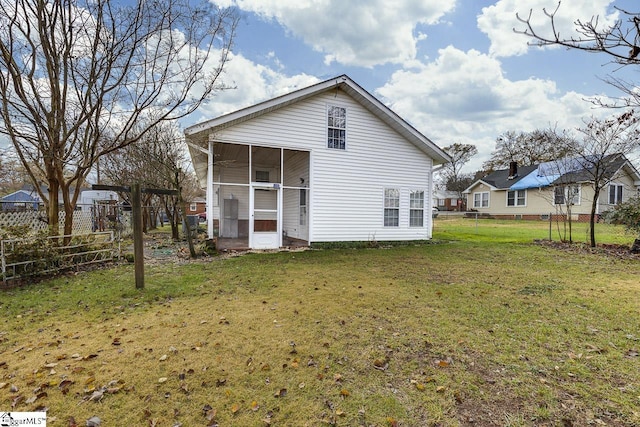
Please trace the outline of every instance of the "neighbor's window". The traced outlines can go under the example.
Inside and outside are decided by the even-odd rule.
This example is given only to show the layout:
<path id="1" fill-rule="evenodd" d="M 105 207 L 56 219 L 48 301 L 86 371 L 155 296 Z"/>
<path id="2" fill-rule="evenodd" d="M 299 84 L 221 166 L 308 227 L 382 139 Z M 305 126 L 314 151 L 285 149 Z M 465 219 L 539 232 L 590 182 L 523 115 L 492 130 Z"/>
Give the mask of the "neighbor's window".
<path id="1" fill-rule="evenodd" d="M 384 227 L 395 227 L 399 226 L 399 218 L 400 196 L 400 191 L 397 189 L 393 189 L 389 188 L 384 190 Z"/>
<path id="2" fill-rule="evenodd" d="M 562 185 L 554 187 L 554 204 L 558 205 L 570 203 L 572 205 L 580 205 L 580 185 Z"/>
<path id="3" fill-rule="evenodd" d="M 305 189 L 300 189 L 299 196 L 299 225 L 303 225 L 302 226 L 306 225 L 307 219 L 307 190 Z"/>
<path id="4" fill-rule="evenodd" d="M 609 204 L 616 205 L 622 203 L 623 193 L 623 185 L 621 184 L 613 184 L 609 185 Z"/>
<path id="5" fill-rule="evenodd" d="M 555 205 L 559 205 L 564 204 L 565 200 L 565 187 L 563 186 L 556 186 L 554 189 L 554 203 Z"/>
<path id="6" fill-rule="evenodd" d="M 489 192 L 478 192 L 474 194 L 473 207 L 476 208 L 485 208 L 489 207 Z"/>
<path id="7" fill-rule="evenodd" d="M 410 227 L 422 227 L 424 224 L 424 191 L 412 191 L 410 194 L 410 223 Z"/>
<path id="8" fill-rule="evenodd" d="M 197 204 L 195 203 L 190 203 L 190 205 L 189 209 L 191 212 L 195 212 L 197 209 Z"/>
<path id="9" fill-rule="evenodd" d="M 507 206 L 526 206 L 526 190 L 514 190 L 507 192 Z"/>
<path id="10" fill-rule="evenodd" d="M 328 148 L 339 149 L 344 150 L 346 147 L 346 108 L 329 105 L 328 108 Z"/>

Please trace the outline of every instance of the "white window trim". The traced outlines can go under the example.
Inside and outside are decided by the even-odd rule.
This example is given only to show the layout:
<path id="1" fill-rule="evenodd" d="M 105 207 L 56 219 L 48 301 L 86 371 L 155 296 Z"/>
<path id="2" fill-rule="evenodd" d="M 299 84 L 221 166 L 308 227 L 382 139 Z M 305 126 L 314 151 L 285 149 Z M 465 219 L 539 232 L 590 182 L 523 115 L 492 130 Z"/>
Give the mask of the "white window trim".
<path id="1" fill-rule="evenodd" d="M 613 206 L 620 204 L 624 199 L 624 184 L 619 183 L 611 182 L 607 188 L 607 201 L 609 205 L 615 205 Z M 611 191 L 611 186 L 616 187 L 615 198 L 614 203 L 611 203 L 610 191 Z M 619 201 L 618 199 L 618 193 L 617 188 L 621 188 L 621 196 Z"/>
<path id="2" fill-rule="evenodd" d="M 409 193 L 409 207 L 408 205 L 409 211 L 409 228 L 423 228 L 425 225 L 425 216 L 426 196 L 428 192 L 423 189 L 412 189 Z M 422 193 L 422 208 L 411 208 L 411 197 L 413 193 Z M 418 210 L 422 211 L 422 225 L 411 225 L 411 212 L 414 211 L 418 211 Z"/>
<path id="3" fill-rule="evenodd" d="M 382 224 L 384 228 L 399 228 L 400 226 L 401 212 L 401 208 L 402 192 L 400 188 L 396 187 L 385 187 L 383 190 L 383 199 Z M 398 207 L 386 207 L 386 201 L 387 199 L 386 194 L 387 190 L 393 190 L 397 191 L 398 195 Z M 385 214 L 388 209 L 392 209 L 398 212 L 397 219 L 398 217 L 398 225 L 385 225 Z"/>
<path id="4" fill-rule="evenodd" d="M 189 210 L 190 212 L 194 212 L 197 211 L 197 203 L 193 202 L 191 204 L 190 202 Z"/>
<path id="5" fill-rule="evenodd" d="M 526 189 L 521 189 L 523 190 L 507 190 L 506 195 L 505 193 L 506 201 L 505 199 L 506 205 L 507 207 L 512 208 L 525 208 L 527 205 L 528 194 Z M 522 204 L 518 204 L 518 192 L 521 192 L 519 191 L 524 191 L 524 203 Z M 515 193 L 514 202 L 516 204 L 510 205 L 509 204 L 509 195 L 510 191 Z"/>
<path id="6" fill-rule="evenodd" d="M 348 107 L 338 104 L 326 104 L 325 119 L 325 133 L 326 137 L 325 146 L 326 149 L 331 150 L 346 151 L 348 147 Z M 345 134 L 344 139 L 344 148 L 328 147 L 328 133 L 329 129 L 343 129 L 332 126 L 329 126 L 329 111 L 331 107 L 335 107 L 344 109 L 345 113 L 345 125 L 343 130 Z"/>
<path id="7" fill-rule="evenodd" d="M 581 200 L 582 184 L 564 184 L 553 187 L 553 204 L 556 206 L 562 205 L 566 205 L 569 196 L 568 191 L 569 188 L 577 188 L 578 191 L 576 195 L 572 196 L 574 199 L 578 199 L 572 203 L 572 206 L 577 206 L 581 205 Z M 560 187 L 564 187 L 564 199 L 562 203 L 556 203 L 556 188 Z M 607 196 L 608 198 L 608 193 Z"/>
<path id="8" fill-rule="evenodd" d="M 490 192 L 488 191 L 482 191 L 478 192 L 474 192 L 473 195 L 473 208 L 489 208 L 490 206 Z M 483 197 L 482 196 L 483 194 L 487 194 L 487 206 L 482 206 L 482 201 Z M 480 205 L 479 207 L 476 203 L 476 194 L 480 194 Z"/>

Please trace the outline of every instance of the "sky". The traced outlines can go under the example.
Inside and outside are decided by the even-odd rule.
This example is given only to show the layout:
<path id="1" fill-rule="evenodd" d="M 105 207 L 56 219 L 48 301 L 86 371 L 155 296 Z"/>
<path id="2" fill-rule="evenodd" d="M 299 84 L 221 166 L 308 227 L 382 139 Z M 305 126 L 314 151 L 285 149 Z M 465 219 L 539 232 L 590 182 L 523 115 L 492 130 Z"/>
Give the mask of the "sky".
<path id="1" fill-rule="evenodd" d="M 209 0 L 220 7 L 236 7 L 241 17 L 231 55 L 223 76 L 224 83 L 236 88 L 218 93 L 180 124 L 185 127 L 345 73 L 439 146 L 445 147 L 454 143 L 474 144 L 479 152 L 466 167 L 467 172 L 478 170 L 491 154 L 498 136 L 507 131 L 523 132 L 550 128 L 573 130 L 584 125 L 590 118 L 608 116 L 613 111 L 595 107 L 587 100 L 595 95 L 621 96 L 616 89 L 601 80 L 609 75 L 620 78 L 634 78 L 633 70 L 616 66 L 605 56 L 553 47 L 542 48 L 530 45 L 531 39 L 513 31 L 524 28 L 515 15 L 528 16 L 531 10 L 533 24 L 543 32 L 550 29 L 542 9 L 555 10 L 558 0 Z M 599 23 L 605 25 L 620 17 L 614 6 L 633 10 L 637 0 L 563 0 L 557 13 L 557 24 L 562 35 L 573 35 L 575 19 L 586 21 L 599 15 Z"/>

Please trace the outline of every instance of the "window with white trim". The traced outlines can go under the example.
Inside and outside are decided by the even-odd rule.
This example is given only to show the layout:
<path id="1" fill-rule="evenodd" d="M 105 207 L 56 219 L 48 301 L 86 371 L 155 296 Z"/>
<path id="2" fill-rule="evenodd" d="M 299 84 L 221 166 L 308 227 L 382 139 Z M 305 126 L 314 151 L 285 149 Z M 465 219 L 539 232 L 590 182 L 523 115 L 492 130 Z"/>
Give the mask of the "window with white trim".
<path id="1" fill-rule="evenodd" d="M 386 188 L 384 191 L 384 227 L 399 227 L 400 196 L 400 190 L 393 188 Z"/>
<path id="2" fill-rule="evenodd" d="M 346 149 L 346 108 L 337 106 L 329 105 L 327 110 L 328 138 L 328 148 L 344 150 Z"/>
<path id="3" fill-rule="evenodd" d="M 526 190 L 512 190 L 507 192 L 507 206 L 511 207 L 520 206 L 526 206 Z"/>
<path id="4" fill-rule="evenodd" d="M 623 185 L 621 184 L 610 184 L 609 187 L 609 204 L 614 205 L 616 205 L 622 203 L 623 199 Z"/>
<path id="5" fill-rule="evenodd" d="M 580 205 L 580 194 L 581 188 L 580 184 L 574 184 L 572 185 L 561 185 L 554 187 L 554 204 L 558 205 L 570 203 L 572 205 Z"/>
<path id="6" fill-rule="evenodd" d="M 409 223 L 410 227 L 424 227 L 424 191 L 417 191 L 411 191 L 410 196 Z"/>
<path id="7" fill-rule="evenodd" d="M 189 209 L 191 212 L 195 212 L 197 209 L 197 203 L 190 203 L 190 205 Z"/>
<path id="8" fill-rule="evenodd" d="M 489 206 L 489 192 L 478 192 L 474 193 L 473 203 L 473 207 L 476 208 L 488 208 Z"/>

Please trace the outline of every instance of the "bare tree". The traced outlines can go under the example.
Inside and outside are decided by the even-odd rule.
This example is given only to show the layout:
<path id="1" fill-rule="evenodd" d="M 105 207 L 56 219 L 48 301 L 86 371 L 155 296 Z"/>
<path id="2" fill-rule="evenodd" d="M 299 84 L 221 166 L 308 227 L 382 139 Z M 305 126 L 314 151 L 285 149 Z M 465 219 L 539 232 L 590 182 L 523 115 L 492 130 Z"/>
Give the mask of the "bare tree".
<path id="1" fill-rule="evenodd" d="M 514 29 L 515 32 L 529 36 L 534 40 L 532 44 L 538 46 L 547 46 L 554 45 L 594 53 L 601 53 L 610 58 L 612 62 L 621 66 L 640 65 L 640 13 L 625 10 L 614 6 L 620 13 L 622 17 L 610 25 L 606 26 L 601 24 L 600 16 L 593 16 L 588 22 L 578 19 L 574 21 L 576 35 L 567 38 L 561 35 L 557 22 L 557 16 L 561 6 L 560 0 L 554 10 L 543 9 L 542 11 L 547 18 L 551 32 L 549 36 L 543 35 L 543 29 L 535 28 L 532 22 L 533 11 L 531 9 L 526 17 L 516 14 L 518 20 L 525 25 L 524 29 Z M 592 101 L 600 105 L 610 107 L 633 107 L 640 106 L 640 93 L 636 90 L 637 84 L 617 77 L 608 76 L 603 80 L 621 91 L 624 96 L 607 100 L 598 97 Z"/>
<path id="2" fill-rule="evenodd" d="M 7 194 L 21 189 L 25 183 L 29 181 L 25 169 L 15 156 L 10 155 L 6 150 L 0 150 L 0 194 Z"/>
<path id="3" fill-rule="evenodd" d="M 640 139 L 640 131 L 638 127 L 640 123 L 640 117 L 633 110 L 624 113 L 615 115 L 607 119 L 591 119 L 584 128 L 579 129 L 583 136 L 583 140 L 576 149 L 575 153 L 582 165 L 582 169 L 578 175 L 565 177 L 566 182 L 590 181 L 593 188 L 593 198 L 591 202 L 590 219 L 590 243 L 591 247 L 596 247 L 595 230 L 595 223 L 600 194 L 604 188 L 608 186 L 613 175 L 626 159 L 626 155 L 636 148 Z"/>
<path id="4" fill-rule="evenodd" d="M 115 3 L 110 0 L 8 0 L 0 4 L 0 98 L 2 102 L 0 132 L 9 137 L 23 166 L 46 204 L 51 234 L 59 234 L 58 218 L 59 204 L 65 206 L 64 234 L 71 234 L 73 213 L 81 187 L 98 158 L 136 142 L 158 123 L 183 117 L 192 112 L 213 92 L 223 88 L 220 77 L 227 59 L 237 23 L 236 11 L 217 8 L 210 3 L 195 4 L 188 0 L 158 0 Z M 41 182 L 48 187 L 48 192 L 40 191 Z"/>
<path id="5" fill-rule="evenodd" d="M 529 165 L 546 162 L 562 158 L 570 154 L 572 150 L 573 138 L 564 131 L 559 133 L 555 128 L 540 130 L 535 130 L 531 132 L 523 132 L 517 133 L 512 131 L 508 131 L 499 136 L 496 140 L 496 145 L 489 160 L 484 163 L 483 167 L 486 171 L 491 172 L 496 170 L 508 168 L 510 163 L 514 161 L 520 165 Z"/>
<path id="6" fill-rule="evenodd" d="M 187 150 L 180 131 L 175 123 L 164 122 L 151 129 L 138 141 L 118 151 L 105 156 L 101 166 L 104 179 L 115 185 L 128 186 L 135 182 L 139 183 L 144 187 L 151 188 L 180 190 L 180 196 L 158 195 L 143 193 L 144 217 L 144 231 L 149 227 L 154 227 L 156 216 L 163 208 L 172 227 L 172 237 L 177 240 L 179 236 L 179 227 L 182 219 L 180 213 L 184 209 L 181 200 L 192 200 L 196 195 L 197 187 L 194 173 L 190 171 Z"/>
<path id="7" fill-rule="evenodd" d="M 447 190 L 457 192 L 459 199 L 463 197 L 463 192 L 472 182 L 472 175 L 462 173 L 462 169 L 478 152 L 476 146 L 471 144 L 455 143 L 442 149 L 451 157 L 451 162 L 444 165 L 440 174 L 445 184 Z"/>

